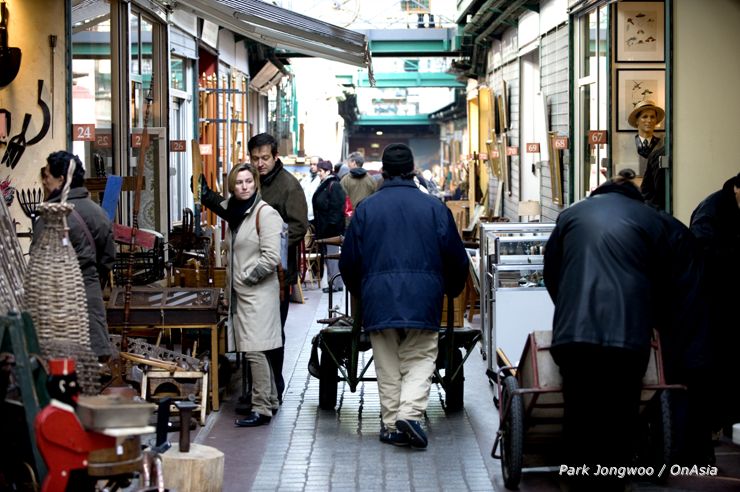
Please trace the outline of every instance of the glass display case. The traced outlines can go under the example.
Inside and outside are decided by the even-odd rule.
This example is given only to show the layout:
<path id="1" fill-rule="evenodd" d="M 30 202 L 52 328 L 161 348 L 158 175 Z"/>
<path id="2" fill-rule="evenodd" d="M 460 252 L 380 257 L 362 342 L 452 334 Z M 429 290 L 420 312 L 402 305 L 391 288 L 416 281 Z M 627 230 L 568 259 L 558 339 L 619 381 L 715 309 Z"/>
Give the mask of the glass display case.
<path id="1" fill-rule="evenodd" d="M 554 307 L 544 286 L 543 273 L 545 246 L 555 225 L 551 223 L 487 223 L 480 226 L 480 248 L 481 324 L 483 339 L 483 354 L 487 362 L 487 375 L 495 382 L 498 366 L 517 365 L 529 333 L 536 330 L 551 330 Z"/>

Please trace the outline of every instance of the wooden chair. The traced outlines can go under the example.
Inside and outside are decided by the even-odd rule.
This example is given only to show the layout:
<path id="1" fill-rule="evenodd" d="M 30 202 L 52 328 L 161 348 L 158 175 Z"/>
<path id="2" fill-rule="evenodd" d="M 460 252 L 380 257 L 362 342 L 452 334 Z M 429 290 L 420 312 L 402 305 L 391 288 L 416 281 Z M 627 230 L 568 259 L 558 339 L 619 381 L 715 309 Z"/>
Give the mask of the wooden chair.
<path id="1" fill-rule="evenodd" d="M 308 284 L 315 284 L 316 288 L 320 287 L 320 281 L 321 275 L 319 246 L 316 242 L 314 236 L 313 228 L 309 227 L 301 247 L 301 258 L 302 262 L 301 275 L 301 282 L 304 287 Z"/>

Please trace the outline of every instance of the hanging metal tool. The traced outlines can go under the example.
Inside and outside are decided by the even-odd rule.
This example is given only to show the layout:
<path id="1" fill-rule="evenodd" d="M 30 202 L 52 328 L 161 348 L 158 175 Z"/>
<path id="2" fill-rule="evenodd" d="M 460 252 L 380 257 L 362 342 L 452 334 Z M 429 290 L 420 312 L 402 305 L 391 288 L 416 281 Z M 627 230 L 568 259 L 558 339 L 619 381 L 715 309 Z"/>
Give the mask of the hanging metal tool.
<path id="1" fill-rule="evenodd" d="M 0 88 L 7 86 L 14 80 L 19 70 L 21 61 L 21 52 L 20 48 L 8 46 L 8 31 L 7 29 L 9 16 L 6 1 L 0 2 Z"/>
<path id="2" fill-rule="evenodd" d="M 31 120 L 31 114 L 25 113 L 24 118 L 23 125 L 20 133 L 11 138 L 8 144 L 4 155 L 1 162 L 14 169 L 24 152 L 26 147 L 26 133 Z"/>
<path id="3" fill-rule="evenodd" d="M 49 107 L 42 98 L 43 92 L 43 80 L 38 80 L 38 90 L 37 103 L 41 108 L 43 117 L 42 126 L 37 135 L 26 142 L 26 145 L 33 145 L 39 142 L 45 137 L 50 127 L 51 117 Z"/>
<path id="4" fill-rule="evenodd" d="M 57 41 L 57 36 L 52 34 L 53 35 L 49 35 L 49 43 L 51 50 L 51 75 L 50 80 L 51 88 L 50 86 L 51 104 L 51 113 L 52 117 L 51 134 L 52 140 L 54 136 L 54 128 L 53 121 L 54 115 L 55 87 L 55 52 Z"/>

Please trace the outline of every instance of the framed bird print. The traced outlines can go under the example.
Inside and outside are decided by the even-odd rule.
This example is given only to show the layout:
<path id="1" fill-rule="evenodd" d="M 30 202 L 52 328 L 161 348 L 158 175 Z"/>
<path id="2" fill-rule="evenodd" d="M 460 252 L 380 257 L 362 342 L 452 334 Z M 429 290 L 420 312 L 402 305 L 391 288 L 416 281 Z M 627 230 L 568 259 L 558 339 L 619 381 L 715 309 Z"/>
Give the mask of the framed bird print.
<path id="1" fill-rule="evenodd" d="M 664 2 L 631 2 L 618 2 L 616 21 L 616 62 L 642 62 L 663 63 L 665 58 L 664 49 L 665 32 L 664 13 Z"/>
<path id="2" fill-rule="evenodd" d="M 617 131 L 636 131 L 629 125 L 628 117 L 637 104 L 644 100 L 651 100 L 658 106 L 665 109 L 665 71 L 661 69 L 651 69 L 647 70 L 637 69 L 617 69 Z M 661 121 L 656 127 L 656 131 L 661 131 L 665 129 L 665 121 Z"/>

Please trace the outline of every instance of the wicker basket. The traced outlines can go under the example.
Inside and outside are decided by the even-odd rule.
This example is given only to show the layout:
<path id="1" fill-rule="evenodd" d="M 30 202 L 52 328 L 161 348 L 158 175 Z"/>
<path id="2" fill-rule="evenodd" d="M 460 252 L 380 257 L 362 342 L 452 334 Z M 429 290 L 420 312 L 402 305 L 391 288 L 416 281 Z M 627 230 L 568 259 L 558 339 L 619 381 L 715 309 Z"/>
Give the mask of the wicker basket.
<path id="1" fill-rule="evenodd" d="M 40 206 L 40 217 L 37 227 L 43 228 L 32 248 L 24 282 L 24 306 L 32 317 L 42 351 L 45 357 L 74 357 L 78 362 L 78 377 L 85 394 L 96 394 L 99 386 L 99 366 L 91 348 L 89 336 L 89 322 L 85 289 L 77 255 L 65 233 L 65 219 L 75 206 L 65 203 L 45 203 Z"/>

